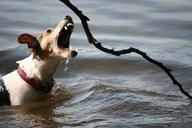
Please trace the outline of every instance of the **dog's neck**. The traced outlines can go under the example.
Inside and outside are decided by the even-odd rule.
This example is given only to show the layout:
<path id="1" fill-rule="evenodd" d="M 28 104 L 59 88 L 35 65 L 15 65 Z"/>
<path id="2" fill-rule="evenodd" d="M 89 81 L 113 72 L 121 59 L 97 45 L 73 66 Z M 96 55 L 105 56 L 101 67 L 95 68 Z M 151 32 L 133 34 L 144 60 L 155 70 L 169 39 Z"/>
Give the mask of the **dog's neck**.
<path id="1" fill-rule="evenodd" d="M 61 61 L 62 60 L 56 60 L 53 58 L 44 58 L 43 60 L 37 57 L 38 58 L 33 58 L 32 54 L 31 56 L 28 57 L 22 60 L 17 62 L 18 64 L 19 62 L 19 67 L 23 69 L 27 75 L 28 78 L 33 78 L 41 81 L 42 82 L 48 82 L 53 78 L 53 74 L 55 73 L 57 68 Z"/>

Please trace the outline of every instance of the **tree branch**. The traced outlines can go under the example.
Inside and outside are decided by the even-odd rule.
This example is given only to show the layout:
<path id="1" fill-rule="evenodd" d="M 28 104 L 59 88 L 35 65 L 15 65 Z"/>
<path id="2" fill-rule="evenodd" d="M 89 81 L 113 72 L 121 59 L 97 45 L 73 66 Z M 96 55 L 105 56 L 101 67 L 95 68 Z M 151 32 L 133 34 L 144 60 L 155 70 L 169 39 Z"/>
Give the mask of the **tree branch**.
<path id="1" fill-rule="evenodd" d="M 168 68 L 161 63 L 151 58 L 144 52 L 138 49 L 130 47 L 131 48 L 115 51 L 114 49 L 110 49 L 103 47 L 101 43 L 96 40 L 90 31 L 87 21 L 89 21 L 89 18 L 82 13 L 82 11 L 81 11 L 70 2 L 70 0 L 59 0 L 62 2 L 76 14 L 80 19 L 86 35 L 89 42 L 89 43 L 93 44 L 96 48 L 104 52 L 114 55 L 119 56 L 124 54 L 128 54 L 133 52 L 138 54 L 142 56 L 144 58 L 151 63 L 152 63 L 160 67 L 169 77 L 172 80 L 173 84 L 177 85 L 182 93 L 190 99 L 192 100 L 192 96 L 184 90 L 182 86 L 174 77 L 171 73 L 172 70 Z"/>

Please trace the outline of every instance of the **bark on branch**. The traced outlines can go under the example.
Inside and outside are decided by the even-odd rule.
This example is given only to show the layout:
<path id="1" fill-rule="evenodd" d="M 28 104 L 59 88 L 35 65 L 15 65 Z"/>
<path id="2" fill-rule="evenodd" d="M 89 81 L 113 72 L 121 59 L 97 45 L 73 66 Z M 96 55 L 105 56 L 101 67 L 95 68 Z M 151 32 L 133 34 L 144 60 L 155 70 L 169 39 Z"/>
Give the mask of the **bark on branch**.
<path id="1" fill-rule="evenodd" d="M 59 0 L 62 2 L 76 14 L 80 19 L 86 35 L 89 42 L 89 43 L 93 44 L 96 48 L 106 53 L 107 53 L 118 56 L 125 54 L 128 54 L 133 52 L 138 54 L 142 56 L 144 58 L 151 63 L 152 63 L 156 65 L 162 69 L 169 77 L 172 80 L 173 84 L 177 85 L 182 93 L 190 99 L 192 100 L 192 96 L 184 90 L 182 86 L 174 77 L 171 72 L 172 70 L 168 68 L 164 65 L 156 60 L 155 60 L 150 57 L 144 52 L 138 49 L 131 47 L 127 49 L 119 50 L 110 49 L 102 46 L 102 43 L 96 40 L 90 31 L 88 24 L 89 18 L 83 14 L 81 10 L 80 10 L 71 3 L 70 0 Z"/>

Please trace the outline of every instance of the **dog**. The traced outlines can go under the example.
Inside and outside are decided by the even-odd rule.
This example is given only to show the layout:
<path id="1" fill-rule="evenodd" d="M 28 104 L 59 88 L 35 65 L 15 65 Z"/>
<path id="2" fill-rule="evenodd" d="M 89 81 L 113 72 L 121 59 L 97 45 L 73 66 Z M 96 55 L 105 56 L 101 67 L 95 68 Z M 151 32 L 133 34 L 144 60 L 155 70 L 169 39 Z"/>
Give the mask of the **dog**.
<path id="1" fill-rule="evenodd" d="M 25 104 L 23 103 L 34 101 L 41 97 L 45 96 L 46 94 L 50 93 L 52 88 L 55 83 L 53 76 L 56 70 L 59 65 L 63 60 L 68 59 L 75 57 L 78 53 L 70 48 L 69 49 L 70 38 L 73 31 L 74 25 L 72 18 L 70 16 L 66 16 L 55 28 L 49 28 L 41 34 L 40 33 L 39 39 L 31 35 L 26 33 L 22 34 L 18 37 L 18 42 L 21 44 L 27 44 L 28 48 L 32 51 L 30 56 L 22 60 L 17 62 L 19 65 L 17 69 L 10 73 L 4 76 L 0 80 L 0 105 L 14 105 L 12 106 L 18 105 Z"/>

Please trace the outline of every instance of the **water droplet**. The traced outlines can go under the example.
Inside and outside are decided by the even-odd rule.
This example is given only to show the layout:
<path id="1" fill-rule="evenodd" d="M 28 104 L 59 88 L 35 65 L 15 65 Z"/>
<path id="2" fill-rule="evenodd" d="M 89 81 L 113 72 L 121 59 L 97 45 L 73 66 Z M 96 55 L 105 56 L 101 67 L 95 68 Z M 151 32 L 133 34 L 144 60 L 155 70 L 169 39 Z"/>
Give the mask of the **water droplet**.
<path id="1" fill-rule="evenodd" d="M 65 72 L 68 70 L 68 66 L 69 60 L 68 58 L 65 63 L 64 73 Z"/>

